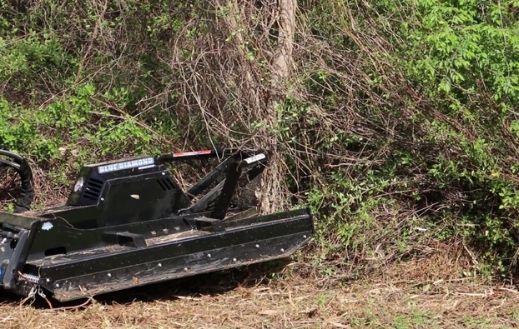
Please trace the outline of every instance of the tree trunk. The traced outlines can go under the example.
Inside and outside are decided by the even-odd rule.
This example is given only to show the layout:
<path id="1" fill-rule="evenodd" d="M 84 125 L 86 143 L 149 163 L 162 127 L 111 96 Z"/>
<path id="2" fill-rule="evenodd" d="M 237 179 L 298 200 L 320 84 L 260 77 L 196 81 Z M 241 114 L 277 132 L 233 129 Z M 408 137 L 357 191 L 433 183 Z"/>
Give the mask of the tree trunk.
<path id="1" fill-rule="evenodd" d="M 294 65 L 292 56 L 296 21 L 297 0 L 280 0 L 274 5 L 267 1 L 252 3 L 236 0 L 224 0 L 218 3 L 218 9 L 227 14 L 223 18 L 227 26 L 229 36 L 226 42 L 231 42 L 237 56 L 234 63 L 239 64 L 233 68 L 239 70 L 235 83 L 239 86 L 243 106 L 237 114 L 243 122 L 247 122 L 251 130 L 253 123 L 262 122 L 261 127 L 248 143 L 253 143 L 254 147 L 263 149 L 270 155 L 269 164 L 261 179 L 259 186 L 255 191 L 262 213 L 273 213 L 287 204 L 286 183 L 287 175 L 278 143 L 278 107 L 281 106 L 287 91 L 287 85 Z M 265 35 L 277 34 L 276 44 L 271 48 L 270 37 L 264 39 Z M 265 70 L 264 61 L 270 62 L 270 66 Z M 256 17 L 261 17 L 261 22 L 255 21 Z M 250 59 L 252 53 L 256 58 Z"/>
<path id="2" fill-rule="evenodd" d="M 282 89 L 283 89 L 282 83 L 288 79 L 293 65 L 293 47 L 296 23 L 296 16 L 297 0 L 279 0 L 278 23 L 279 32 L 278 33 L 278 46 L 272 62 L 273 86 Z"/>
<path id="3" fill-rule="evenodd" d="M 270 152 L 271 156 L 269 165 L 262 177 L 259 196 L 261 212 L 270 213 L 278 210 L 287 204 L 287 200 L 286 189 L 284 185 L 287 173 L 283 163 L 283 156 L 278 145 L 278 138 L 276 134 L 278 126 L 277 108 L 282 102 L 287 90 L 287 83 L 293 67 L 293 47 L 296 24 L 296 18 L 297 0 L 279 0 L 278 5 L 277 18 L 278 32 L 277 49 L 275 49 L 272 60 L 272 76 L 271 87 L 272 93 L 266 111 L 264 119 L 266 124 L 265 139 L 262 143 L 265 147 Z"/>

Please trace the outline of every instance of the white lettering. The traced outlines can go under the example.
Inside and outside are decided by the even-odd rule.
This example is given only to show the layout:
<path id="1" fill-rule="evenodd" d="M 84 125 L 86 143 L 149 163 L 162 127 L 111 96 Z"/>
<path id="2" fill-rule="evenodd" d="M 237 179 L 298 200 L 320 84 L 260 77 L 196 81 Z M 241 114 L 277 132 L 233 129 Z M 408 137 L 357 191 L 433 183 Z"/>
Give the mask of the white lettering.
<path id="1" fill-rule="evenodd" d="M 101 166 L 98 169 L 99 174 L 103 174 L 122 170 L 143 167 L 147 167 L 147 168 L 151 167 L 155 164 L 154 162 L 154 158 L 143 158 L 145 159 L 140 159 L 134 160 L 118 163 Z"/>

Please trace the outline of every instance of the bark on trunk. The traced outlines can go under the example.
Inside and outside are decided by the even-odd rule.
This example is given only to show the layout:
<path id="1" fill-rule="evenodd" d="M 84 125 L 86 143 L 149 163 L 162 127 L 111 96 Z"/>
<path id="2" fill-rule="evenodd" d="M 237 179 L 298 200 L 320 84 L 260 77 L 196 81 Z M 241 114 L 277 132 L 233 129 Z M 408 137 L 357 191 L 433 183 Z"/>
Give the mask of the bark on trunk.
<path id="1" fill-rule="evenodd" d="M 241 3 L 237 0 L 225 0 L 220 3 L 220 8 L 228 14 L 224 18 L 229 29 L 229 34 L 238 54 L 241 72 L 240 92 L 247 96 L 248 108 L 243 110 L 240 116 L 247 117 L 249 124 L 259 121 L 263 123 L 263 127 L 253 139 L 255 146 L 263 149 L 271 155 L 269 165 L 262 176 L 259 187 L 256 191 L 256 197 L 259 201 L 260 209 L 262 213 L 269 213 L 277 211 L 286 204 L 287 197 L 284 192 L 286 190 L 284 184 L 287 174 L 284 169 L 277 138 L 278 118 L 277 108 L 282 102 L 287 92 L 287 83 L 294 65 L 292 56 L 296 22 L 297 0 L 278 0 L 276 6 L 267 1 L 253 6 L 267 15 L 269 22 L 262 26 L 266 35 L 271 35 L 277 33 L 277 42 L 273 49 L 269 49 L 268 41 L 263 44 L 253 44 L 259 58 L 270 60 L 270 72 L 266 72 L 260 62 L 247 58 L 247 47 L 251 45 L 248 41 L 259 40 L 254 38 L 257 26 L 252 26 L 251 17 L 247 16 L 245 7 L 247 4 Z M 262 74 L 270 75 L 270 79 L 260 79 Z"/>
<path id="2" fill-rule="evenodd" d="M 265 213 L 269 213 L 277 211 L 285 205 L 287 201 L 287 196 L 283 194 L 286 190 L 283 185 L 286 178 L 286 173 L 284 168 L 276 134 L 278 123 L 277 112 L 276 108 L 280 105 L 287 89 L 287 83 L 293 67 L 293 47 L 296 24 L 296 18 L 297 0 L 279 0 L 278 5 L 277 19 L 278 25 L 278 37 L 277 48 L 272 59 L 272 75 L 271 88 L 272 92 L 265 119 L 267 126 L 264 143 L 266 147 L 271 153 L 271 157 L 269 166 L 263 175 L 260 187 L 260 193 L 259 198 L 261 211 Z"/>
<path id="3" fill-rule="evenodd" d="M 273 59 L 273 82 L 275 87 L 282 88 L 280 84 L 285 80 L 290 77 L 290 73 L 293 65 L 293 55 L 292 57 L 296 22 L 296 16 L 297 0 L 279 0 L 278 23 L 279 32 L 278 33 L 278 47 Z"/>

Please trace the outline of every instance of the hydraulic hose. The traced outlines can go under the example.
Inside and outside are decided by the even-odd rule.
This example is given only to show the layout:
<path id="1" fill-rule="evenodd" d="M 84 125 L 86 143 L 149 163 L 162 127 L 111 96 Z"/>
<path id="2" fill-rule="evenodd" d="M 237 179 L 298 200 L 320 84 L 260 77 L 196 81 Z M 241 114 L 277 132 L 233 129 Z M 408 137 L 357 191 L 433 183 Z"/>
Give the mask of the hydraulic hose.
<path id="1" fill-rule="evenodd" d="M 33 201 L 34 197 L 33 178 L 32 171 L 27 161 L 27 160 L 16 154 L 5 150 L 0 149 L 0 156 L 3 156 L 8 159 L 0 159 L 0 165 L 8 166 L 12 168 L 17 172 L 20 177 L 20 193 L 19 197 L 15 201 L 15 213 L 19 213 L 24 212 L 30 210 L 31 205 Z"/>

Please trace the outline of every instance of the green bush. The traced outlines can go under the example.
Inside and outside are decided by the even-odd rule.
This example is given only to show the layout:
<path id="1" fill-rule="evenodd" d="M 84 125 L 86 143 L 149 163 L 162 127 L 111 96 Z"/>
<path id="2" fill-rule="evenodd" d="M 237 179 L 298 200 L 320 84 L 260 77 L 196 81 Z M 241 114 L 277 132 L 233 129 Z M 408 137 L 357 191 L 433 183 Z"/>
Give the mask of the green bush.
<path id="1" fill-rule="evenodd" d="M 343 242 L 333 245 L 335 251 L 371 250 L 377 249 L 388 253 L 392 246 L 406 245 L 412 235 L 415 242 L 433 237 L 444 239 L 461 238 L 479 258 L 482 273 L 514 273 L 519 242 L 517 227 L 519 212 L 518 156 L 517 109 L 519 98 L 519 24 L 517 20 L 518 2 L 409 0 L 402 2 L 381 2 L 364 6 L 351 2 L 341 3 L 333 1 L 315 6 L 308 14 L 319 34 L 336 52 L 327 61 L 337 61 L 344 48 L 363 53 L 358 40 L 382 38 L 388 41 L 384 49 L 373 47 L 368 61 L 355 59 L 370 78 L 367 86 L 357 80 L 357 89 L 366 88 L 368 92 L 357 96 L 368 104 L 351 112 L 349 116 L 363 115 L 368 118 L 361 127 L 375 130 L 367 139 L 345 125 L 332 125 L 333 130 L 320 130 L 320 136 L 331 135 L 312 145 L 321 152 L 335 154 L 344 153 L 361 160 L 359 149 L 369 154 L 376 154 L 375 164 L 355 165 L 338 169 L 342 179 L 337 179 L 336 173 L 326 175 L 309 195 L 309 204 L 324 217 L 319 224 L 320 235 L 328 238 L 319 242 L 326 248 L 335 237 Z M 351 96 L 347 99 L 342 98 L 341 91 L 345 87 L 330 78 L 338 75 L 337 70 L 320 69 L 306 86 L 313 100 L 335 99 L 333 103 L 323 102 L 318 105 L 331 113 L 342 102 L 356 105 Z M 427 234 L 417 234 L 411 229 L 405 232 L 373 225 L 382 221 L 390 227 L 390 222 L 384 221 L 391 212 L 380 211 L 377 205 L 393 210 L 408 229 L 417 225 L 428 230 Z M 377 92 L 386 98 L 389 103 L 370 104 Z M 391 234 L 391 243 L 383 242 L 374 232 Z M 379 177 L 372 186 L 373 177 Z M 368 189 L 359 194 L 365 185 Z"/>

